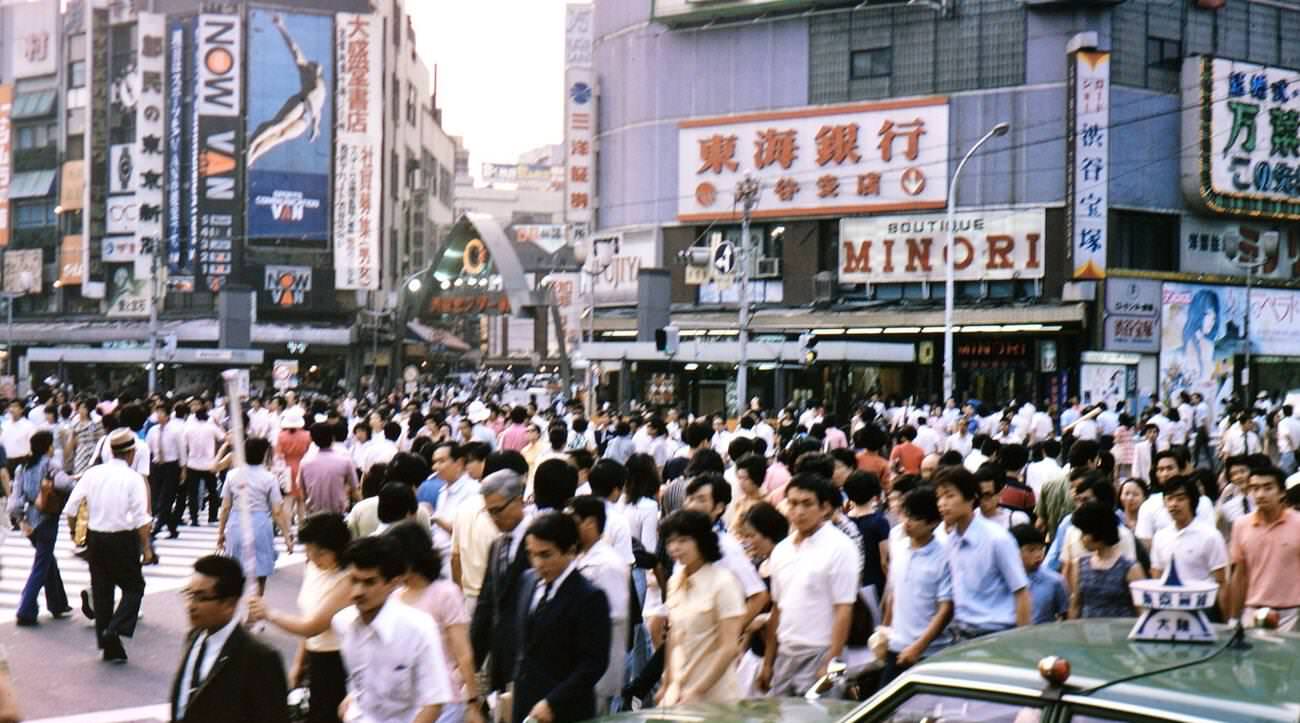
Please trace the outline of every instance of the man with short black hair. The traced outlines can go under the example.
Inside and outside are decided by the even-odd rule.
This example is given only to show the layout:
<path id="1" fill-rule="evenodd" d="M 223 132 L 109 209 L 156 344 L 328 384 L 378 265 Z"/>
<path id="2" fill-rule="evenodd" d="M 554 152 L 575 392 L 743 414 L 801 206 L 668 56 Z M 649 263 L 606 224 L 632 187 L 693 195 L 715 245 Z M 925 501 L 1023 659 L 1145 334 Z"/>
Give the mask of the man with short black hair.
<path id="1" fill-rule="evenodd" d="M 392 536 L 372 536 L 351 542 L 342 560 L 352 588 L 352 604 L 335 615 L 330 626 L 339 640 L 339 649 L 346 670 L 348 694 L 339 708 L 342 720 L 376 721 L 410 721 L 414 723 L 434 723 L 444 705 L 455 701 L 438 626 L 428 614 L 403 604 L 393 593 L 402 583 L 407 567 L 398 543 Z"/>
<path id="2" fill-rule="evenodd" d="M 1255 511 L 1235 522 L 1232 529 L 1230 555 L 1234 567 L 1227 613 L 1229 619 L 1240 618 L 1244 624 L 1253 625 L 1256 613 L 1267 608 L 1278 614 L 1278 630 L 1294 631 L 1300 619 L 1300 556 L 1296 542 L 1300 537 L 1300 513 L 1288 507 L 1285 502 L 1285 474 L 1275 467 L 1251 470 L 1248 491 L 1255 505 Z"/>
<path id="3" fill-rule="evenodd" d="M 349 500 L 354 502 L 360 500 L 360 492 L 355 467 L 348 456 L 338 453 L 333 444 L 335 428 L 327 423 L 322 422 L 311 425 L 310 432 L 312 442 L 317 446 L 317 452 L 311 459 L 303 462 L 299 469 L 300 482 L 304 495 L 303 511 L 304 517 L 315 513 L 324 512 L 341 515 L 347 511 Z"/>
<path id="4" fill-rule="evenodd" d="M 240 623 L 237 612 L 246 580 L 238 560 L 210 554 L 196 561 L 188 587 L 182 592 L 192 628 L 187 638 L 184 655 L 171 687 L 171 720 L 180 723 L 288 723 L 287 684 L 283 663 L 278 652 L 248 633 Z"/>
<path id="5" fill-rule="evenodd" d="M 1150 549 L 1151 576 L 1159 580 L 1175 564 L 1180 579 L 1185 582 L 1215 582 L 1219 587 L 1219 597 L 1221 610 L 1227 594 L 1226 577 L 1228 558 L 1227 548 L 1223 538 L 1215 528 L 1195 518 L 1195 514 L 1201 494 L 1195 476 L 1187 475 L 1173 478 L 1164 485 L 1163 496 L 1164 506 L 1172 521 L 1171 525 L 1156 532 Z"/>
<path id="6" fill-rule="evenodd" d="M 596 687 L 598 712 L 606 712 L 611 699 L 622 690 L 630 603 L 630 566 L 615 550 L 604 537 L 608 501 L 594 495 L 574 497 L 565 511 L 577 522 L 579 534 L 579 552 L 576 559 L 577 568 L 590 582 L 604 593 L 609 604 L 611 627 L 611 651 L 607 668 Z"/>

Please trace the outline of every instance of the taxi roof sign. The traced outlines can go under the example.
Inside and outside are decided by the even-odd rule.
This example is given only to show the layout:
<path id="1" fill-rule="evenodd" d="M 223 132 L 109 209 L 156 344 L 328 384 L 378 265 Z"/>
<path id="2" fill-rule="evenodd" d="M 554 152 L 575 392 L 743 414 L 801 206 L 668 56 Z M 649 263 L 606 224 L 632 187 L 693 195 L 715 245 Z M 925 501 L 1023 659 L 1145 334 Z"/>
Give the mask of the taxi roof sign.
<path id="1" fill-rule="evenodd" d="M 1178 575 L 1175 560 L 1171 559 L 1168 570 L 1162 580 L 1141 580 L 1129 584 L 1134 606 L 1145 609 L 1128 635 L 1128 639 L 1139 641 L 1212 643 L 1218 639 L 1205 611 L 1214 604 L 1219 586 L 1214 582 L 1195 581 L 1185 584 Z"/>

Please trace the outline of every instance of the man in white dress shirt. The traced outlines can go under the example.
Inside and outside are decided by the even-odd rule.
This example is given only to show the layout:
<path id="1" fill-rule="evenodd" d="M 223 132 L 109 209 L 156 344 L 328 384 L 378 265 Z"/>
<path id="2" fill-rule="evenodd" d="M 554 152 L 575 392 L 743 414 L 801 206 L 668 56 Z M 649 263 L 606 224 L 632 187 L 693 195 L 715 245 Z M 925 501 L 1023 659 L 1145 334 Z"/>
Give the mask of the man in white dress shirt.
<path id="1" fill-rule="evenodd" d="M 207 496 L 209 525 L 217 522 L 220 500 L 217 495 L 215 469 L 217 451 L 225 439 L 225 432 L 210 419 L 206 410 L 201 409 L 191 415 L 191 420 L 184 431 L 185 449 L 184 481 L 190 507 L 191 524 L 197 527 L 201 495 L 205 489 Z M 183 510 L 178 509 L 177 518 Z"/>
<path id="2" fill-rule="evenodd" d="M 6 466 L 11 476 L 19 465 L 28 462 L 31 453 L 30 444 L 30 438 L 37 428 L 24 414 L 24 407 L 20 400 L 15 399 L 10 402 L 8 409 L 9 413 L 0 429 L 0 441 L 3 445 L 6 458 Z"/>
<path id="3" fill-rule="evenodd" d="M 371 536 L 352 542 L 345 552 L 343 563 L 348 570 L 353 604 L 335 615 L 330 626 L 338 637 L 347 679 L 347 696 L 340 707 L 342 720 L 360 723 L 435 723 L 443 706 L 454 700 L 439 631 L 431 616 L 404 604 L 393 594 L 402 583 L 406 567 L 398 542 L 389 536 Z"/>
<path id="4" fill-rule="evenodd" d="M 169 539 L 178 538 L 179 515 L 174 509 L 181 476 L 181 470 L 184 465 L 186 448 L 182 422 L 173 417 L 166 403 L 159 403 L 156 409 L 156 424 L 147 432 L 146 440 L 151 456 L 151 477 L 152 507 L 155 518 L 152 534 L 156 537 L 165 525 L 169 531 Z"/>
<path id="5" fill-rule="evenodd" d="M 109 463 L 92 467 L 83 476 L 70 495 L 63 509 L 71 528 L 75 529 L 77 511 L 83 499 L 88 502 L 89 514 L 88 555 L 97 639 L 105 661 L 124 663 L 128 659 L 120 638 L 133 636 L 145 587 L 141 564 L 150 564 L 155 560 L 150 541 L 151 520 L 147 507 L 148 490 L 144 480 L 130 465 L 136 453 L 135 436 L 128 428 L 117 428 L 108 438 L 114 459 Z M 114 611 L 115 588 L 122 588 L 120 603 Z"/>
<path id="6" fill-rule="evenodd" d="M 596 686 L 597 713 L 602 713 L 608 710 L 610 700 L 621 691 L 623 683 L 629 612 L 629 581 L 631 568 L 606 540 L 602 539 L 607 512 L 606 501 L 592 495 L 574 497 L 566 511 L 578 524 L 579 536 L 578 555 L 576 559 L 577 570 L 590 582 L 605 593 L 609 604 L 611 628 L 611 654 L 605 673 Z"/>

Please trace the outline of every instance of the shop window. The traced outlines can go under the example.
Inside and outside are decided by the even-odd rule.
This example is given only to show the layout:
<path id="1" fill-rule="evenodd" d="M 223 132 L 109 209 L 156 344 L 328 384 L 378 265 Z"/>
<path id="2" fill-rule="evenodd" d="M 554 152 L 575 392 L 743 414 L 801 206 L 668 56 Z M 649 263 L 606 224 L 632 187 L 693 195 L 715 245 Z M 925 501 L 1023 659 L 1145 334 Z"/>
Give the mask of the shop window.
<path id="1" fill-rule="evenodd" d="M 855 80 L 877 78 L 887 78 L 891 76 L 893 71 L 893 51 L 891 47 L 883 47 L 864 50 L 852 51 L 851 56 L 850 78 Z"/>
<path id="2" fill-rule="evenodd" d="M 67 76 L 68 78 L 68 89 L 73 90 L 86 87 L 86 61 L 73 61 L 68 64 Z"/>
<path id="3" fill-rule="evenodd" d="M 40 201 L 14 202 L 15 229 L 30 229 L 55 226 L 58 220 L 54 211 L 55 205 L 52 200 L 38 200 Z"/>
<path id="4" fill-rule="evenodd" d="M 1178 70 L 1181 66 L 1183 54 L 1181 40 L 1148 36 L 1147 41 L 1147 60 L 1149 65 L 1154 68 L 1170 70 Z"/>
<path id="5" fill-rule="evenodd" d="M 1150 271 L 1179 271 L 1179 217 L 1175 215 L 1125 211 L 1112 211 L 1109 218 L 1110 242 L 1107 253 L 1107 262 L 1110 267 L 1136 269 Z"/>

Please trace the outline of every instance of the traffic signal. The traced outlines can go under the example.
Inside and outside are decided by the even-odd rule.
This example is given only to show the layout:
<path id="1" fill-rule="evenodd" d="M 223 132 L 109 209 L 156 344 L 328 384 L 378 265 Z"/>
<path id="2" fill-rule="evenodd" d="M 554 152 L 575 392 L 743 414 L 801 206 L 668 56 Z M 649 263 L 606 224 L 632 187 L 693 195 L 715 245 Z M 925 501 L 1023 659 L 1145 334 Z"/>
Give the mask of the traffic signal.
<path id="1" fill-rule="evenodd" d="M 672 325 L 655 330 L 655 342 L 657 351 L 671 356 L 677 353 L 679 346 L 679 329 Z"/>
<path id="2" fill-rule="evenodd" d="M 818 342 L 818 337 L 814 334 L 810 332 L 799 335 L 800 352 L 805 366 L 811 366 L 817 361 L 817 353 L 815 349 Z"/>

